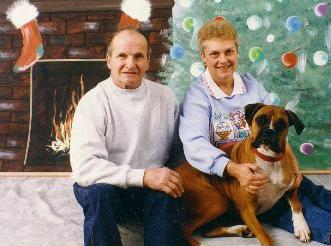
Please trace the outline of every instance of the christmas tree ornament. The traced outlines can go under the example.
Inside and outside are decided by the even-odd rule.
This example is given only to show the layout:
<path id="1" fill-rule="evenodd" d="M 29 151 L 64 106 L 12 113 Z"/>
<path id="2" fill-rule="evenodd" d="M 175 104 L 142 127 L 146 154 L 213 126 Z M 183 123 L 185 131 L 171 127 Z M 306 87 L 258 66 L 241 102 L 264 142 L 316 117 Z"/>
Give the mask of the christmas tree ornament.
<path id="1" fill-rule="evenodd" d="M 170 49 L 170 57 L 175 60 L 179 60 L 183 58 L 184 54 L 184 49 L 178 44 L 174 44 Z"/>
<path id="2" fill-rule="evenodd" d="M 251 49 L 250 47 L 249 54 L 249 60 L 250 58 L 251 62 L 255 62 L 260 61 L 266 58 L 265 57 L 265 56 L 262 48 L 260 47 L 252 47 Z"/>
<path id="3" fill-rule="evenodd" d="M 273 34 L 269 34 L 267 37 L 267 42 L 271 43 L 274 42 L 275 38 L 275 37 Z"/>
<path id="4" fill-rule="evenodd" d="M 314 63 L 319 66 L 323 66 L 327 64 L 328 62 L 328 54 L 326 52 L 319 50 L 321 51 L 316 51 L 314 54 L 313 59 Z"/>
<path id="5" fill-rule="evenodd" d="M 276 106 L 280 105 L 281 100 L 279 96 L 278 95 L 278 94 L 271 92 L 270 94 L 269 92 L 269 96 L 268 94 L 270 101 L 271 99 L 271 103 L 274 105 L 278 105 Z"/>
<path id="6" fill-rule="evenodd" d="M 10 6 L 6 12 L 7 19 L 11 21 L 16 28 L 21 30 L 22 35 L 23 47 L 21 51 L 20 56 L 17 61 L 13 69 L 15 73 L 21 72 L 26 70 L 29 68 L 41 58 L 44 52 L 41 35 L 40 34 L 36 18 L 39 13 L 36 7 L 27 0 L 20 0 L 15 2 Z"/>
<path id="7" fill-rule="evenodd" d="M 192 64 L 190 68 L 190 72 L 192 76 L 197 77 L 198 77 L 204 72 L 205 68 L 201 62 L 196 62 Z"/>
<path id="8" fill-rule="evenodd" d="M 285 67 L 290 69 L 296 66 L 297 64 L 298 59 L 296 54 L 292 52 L 287 52 L 282 55 L 282 63 Z"/>
<path id="9" fill-rule="evenodd" d="M 193 5 L 194 1 L 195 0 L 179 0 L 178 2 L 182 7 L 187 8 L 191 7 Z"/>
<path id="10" fill-rule="evenodd" d="M 303 26 L 303 24 L 299 17 L 297 16 L 291 16 L 287 18 L 286 23 L 286 27 L 288 30 L 288 31 L 292 32 L 296 32 L 300 30 Z"/>
<path id="11" fill-rule="evenodd" d="M 222 16 L 217 16 L 212 19 L 214 20 L 223 21 L 225 18 Z"/>
<path id="12" fill-rule="evenodd" d="M 136 0 L 123 0 L 121 6 L 121 11 L 122 9 L 123 13 L 121 16 L 120 21 L 117 27 L 118 30 L 128 26 L 132 26 L 138 28 L 142 27 L 141 26 L 141 22 L 145 22 L 148 21 L 151 14 L 151 5 L 149 1 L 145 0 L 139 0 L 139 4 L 138 5 Z"/>
<path id="13" fill-rule="evenodd" d="M 300 152 L 306 155 L 312 155 L 314 150 L 314 145 L 311 143 L 304 143 L 300 145 Z"/>
<path id="14" fill-rule="evenodd" d="M 262 21 L 260 17 L 256 15 L 251 15 L 253 16 L 248 17 L 246 23 L 249 29 L 254 31 L 258 29 L 262 26 Z"/>
<path id="15" fill-rule="evenodd" d="M 187 17 L 183 19 L 182 26 L 184 30 L 184 31 L 189 32 L 191 32 L 193 30 L 194 26 L 193 27 L 194 19 L 191 17 Z"/>
<path id="16" fill-rule="evenodd" d="M 315 15 L 319 17 L 323 17 L 327 15 L 328 13 L 328 4 L 326 3 L 319 3 L 315 6 L 314 11 Z"/>

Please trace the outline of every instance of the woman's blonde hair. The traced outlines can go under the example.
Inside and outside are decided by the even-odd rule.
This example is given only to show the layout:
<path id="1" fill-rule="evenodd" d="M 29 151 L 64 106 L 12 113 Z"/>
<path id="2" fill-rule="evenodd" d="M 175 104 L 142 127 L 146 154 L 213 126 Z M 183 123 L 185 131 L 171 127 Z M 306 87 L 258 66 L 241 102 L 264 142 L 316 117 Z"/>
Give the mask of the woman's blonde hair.
<path id="1" fill-rule="evenodd" d="M 237 33 L 235 29 L 228 21 L 223 18 L 214 18 L 203 25 L 200 29 L 198 35 L 198 47 L 201 53 L 204 49 L 203 44 L 203 42 L 207 40 L 213 39 L 234 40 L 237 49 L 238 51 L 238 38 Z"/>

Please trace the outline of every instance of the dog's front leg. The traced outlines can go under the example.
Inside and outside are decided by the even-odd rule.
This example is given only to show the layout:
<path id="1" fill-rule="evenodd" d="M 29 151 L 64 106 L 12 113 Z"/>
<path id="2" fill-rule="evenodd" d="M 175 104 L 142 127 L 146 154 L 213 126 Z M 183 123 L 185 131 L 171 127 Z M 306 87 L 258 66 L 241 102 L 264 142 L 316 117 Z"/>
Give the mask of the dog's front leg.
<path id="1" fill-rule="evenodd" d="M 250 205 L 246 203 L 246 206 L 239 209 L 239 214 L 240 212 L 241 217 L 245 223 L 251 231 L 258 239 L 263 246 L 273 246 L 274 244 L 273 240 L 269 235 L 264 229 L 258 220 L 257 220 L 254 208 Z"/>
<path id="2" fill-rule="evenodd" d="M 286 193 L 292 212 L 292 216 L 294 231 L 294 235 L 302 242 L 308 242 L 310 239 L 310 231 L 306 221 L 302 212 L 302 207 L 297 195 L 297 189 L 292 189 L 294 190 L 291 190 Z"/>

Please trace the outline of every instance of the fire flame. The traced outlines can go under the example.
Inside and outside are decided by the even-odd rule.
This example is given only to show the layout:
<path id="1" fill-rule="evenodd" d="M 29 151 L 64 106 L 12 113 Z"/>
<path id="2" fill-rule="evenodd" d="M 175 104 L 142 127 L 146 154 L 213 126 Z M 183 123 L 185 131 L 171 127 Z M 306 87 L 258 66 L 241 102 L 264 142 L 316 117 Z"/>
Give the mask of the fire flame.
<path id="1" fill-rule="evenodd" d="M 77 107 L 79 101 L 84 94 L 84 88 L 83 75 L 81 75 L 80 80 L 80 86 L 79 90 L 74 89 L 70 92 L 71 96 L 64 115 L 62 111 L 58 111 L 60 120 L 61 121 L 57 122 L 56 117 L 58 110 L 56 104 L 56 95 L 57 93 L 55 89 L 54 93 L 53 104 L 52 128 L 52 136 L 56 139 L 50 143 L 52 144 L 46 146 L 50 147 L 55 153 L 63 152 L 64 153 L 68 153 L 70 148 L 70 143 L 71 131 L 72 123 L 75 111 Z"/>

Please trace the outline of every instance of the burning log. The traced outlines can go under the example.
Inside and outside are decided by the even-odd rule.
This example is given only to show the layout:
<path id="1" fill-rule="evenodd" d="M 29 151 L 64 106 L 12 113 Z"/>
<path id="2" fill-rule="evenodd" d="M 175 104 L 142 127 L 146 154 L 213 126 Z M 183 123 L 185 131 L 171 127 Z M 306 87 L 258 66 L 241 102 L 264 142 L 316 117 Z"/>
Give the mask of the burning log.
<path id="1" fill-rule="evenodd" d="M 83 75 L 81 75 L 80 80 L 80 84 L 79 88 L 72 88 L 68 87 L 66 91 L 68 93 L 64 93 L 62 100 L 62 104 L 64 104 L 62 108 L 58 105 L 57 101 L 57 90 L 54 91 L 53 104 L 52 127 L 52 131 L 51 135 L 52 139 L 56 139 L 51 142 L 51 145 L 47 145 L 51 150 L 55 154 L 69 154 L 71 131 L 72 123 L 75 111 L 77 107 L 79 101 L 84 94 L 84 86 Z"/>

